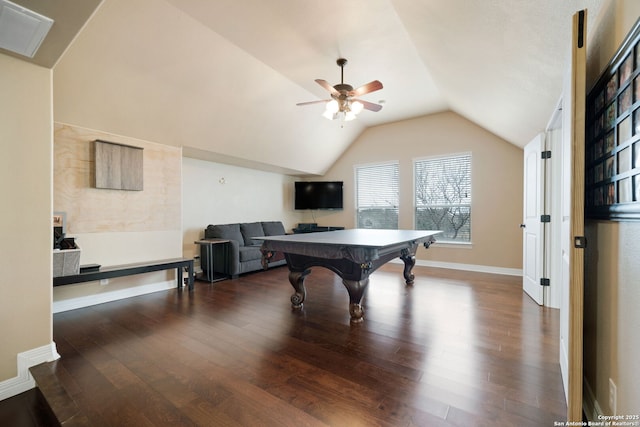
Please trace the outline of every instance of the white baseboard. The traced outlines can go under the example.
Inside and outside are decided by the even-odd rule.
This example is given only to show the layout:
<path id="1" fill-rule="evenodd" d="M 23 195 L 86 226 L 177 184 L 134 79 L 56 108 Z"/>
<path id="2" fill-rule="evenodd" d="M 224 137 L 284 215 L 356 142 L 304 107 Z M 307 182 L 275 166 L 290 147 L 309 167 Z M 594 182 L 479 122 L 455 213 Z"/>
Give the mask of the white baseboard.
<path id="1" fill-rule="evenodd" d="M 114 291 L 56 301 L 53 301 L 52 308 L 53 313 L 58 313 L 71 310 L 123 299 L 175 288 L 176 284 L 176 280 L 171 280 L 145 285 L 131 287 Z"/>
<path id="2" fill-rule="evenodd" d="M 568 382 L 569 362 L 567 350 L 566 346 L 568 345 L 565 340 L 561 337 L 560 339 L 559 360 L 563 385 L 565 396 L 565 401 L 569 401 L 568 394 Z"/>
<path id="3" fill-rule="evenodd" d="M 515 269 L 491 266 L 455 263 L 424 260 L 416 260 L 416 265 L 421 266 L 439 268 L 451 269 L 478 272 L 516 276 L 522 276 L 522 269 Z M 402 261 L 398 258 L 390 261 L 394 263 L 402 263 Z"/>
<path id="4" fill-rule="evenodd" d="M 46 362 L 57 360 L 61 357 L 57 352 L 55 342 L 49 344 L 41 347 L 17 354 L 17 376 L 13 378 L 0 382 L 0 401 L 22 393 L 35 387 L 35 382 L 29 371 L 30 367 Z"/>

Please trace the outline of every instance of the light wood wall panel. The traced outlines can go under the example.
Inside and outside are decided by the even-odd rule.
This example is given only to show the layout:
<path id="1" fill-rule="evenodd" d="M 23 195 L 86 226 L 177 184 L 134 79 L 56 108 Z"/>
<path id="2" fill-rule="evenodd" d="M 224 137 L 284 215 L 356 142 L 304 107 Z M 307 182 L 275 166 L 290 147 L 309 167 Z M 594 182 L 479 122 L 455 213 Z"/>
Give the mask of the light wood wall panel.
<path id="1" fill-rule="evenodd" d="M 67 233 L 71 235 L 81 233 L 129 232 L 181 230 L 181 149 L 154 143 L 63 124 L 56 122 L 54 138 L 54 211 L 67 212 Z M 144 148 L 144 163 L 143 178 L 145 183 L 143 191 L 126 191 L 94 188 L 95 164 L 94 141 L 99 139 Z"/>

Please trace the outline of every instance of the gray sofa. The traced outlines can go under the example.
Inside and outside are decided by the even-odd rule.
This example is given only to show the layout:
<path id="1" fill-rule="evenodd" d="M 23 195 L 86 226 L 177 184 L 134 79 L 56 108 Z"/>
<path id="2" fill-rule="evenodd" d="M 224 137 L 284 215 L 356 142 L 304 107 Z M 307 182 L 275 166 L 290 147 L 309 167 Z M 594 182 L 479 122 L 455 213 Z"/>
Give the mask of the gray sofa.
<path id="1" fill-rule="evenodd" d="M 213 245 L 214 265 L 210 267 L 207 257 L 201 255 L 201 263 L 204 274 L 208 274 L 212 271 L 216 273 L 221 273 L 235 278 L 240 274 L 264 269 L 262 263 L 262 254 L 260 250 L 261 241 L 252 238 L 257 237 L 287 234 L 281 221 L 268 221 L 264 222 L 240 223 L 216 225 L 208 225 L 204 233 L 204 239 L 210 239 L 217 238 L 230 240 L 228 245 Z M 268 267 L 280 266 L 286 264 L 283 254 L 274 254 Z"/>

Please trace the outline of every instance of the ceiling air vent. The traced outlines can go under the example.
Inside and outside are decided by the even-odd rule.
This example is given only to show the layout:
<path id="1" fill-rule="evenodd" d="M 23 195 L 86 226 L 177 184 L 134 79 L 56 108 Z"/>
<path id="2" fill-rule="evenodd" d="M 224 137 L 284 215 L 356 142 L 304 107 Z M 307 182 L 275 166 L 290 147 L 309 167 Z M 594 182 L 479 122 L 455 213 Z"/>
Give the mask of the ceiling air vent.
<path id="1" fill-rule="evenodd" d="M 0 47 L 18 54 L 32 58 L 35 54 L 53 24 L 53 20 L 23 7 L 15 4 L 7 0 L 0 0 Z"/>

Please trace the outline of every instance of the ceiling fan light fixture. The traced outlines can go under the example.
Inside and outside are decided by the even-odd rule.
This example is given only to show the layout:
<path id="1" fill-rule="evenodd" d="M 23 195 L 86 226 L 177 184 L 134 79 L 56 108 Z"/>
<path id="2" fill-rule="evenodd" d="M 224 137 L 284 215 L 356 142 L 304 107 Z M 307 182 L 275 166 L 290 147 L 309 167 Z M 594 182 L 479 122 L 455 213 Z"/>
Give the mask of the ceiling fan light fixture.
<path id="1" fill-rule="evenodd" d="M 363 111 L 364 106 L 361 102 L 357 101 L 353 101 L 350 106 L 350 111 L 357 115 L 358 114 Z"/>
<path id="2" fill-rule="evenodd" d="M 325 110 L 322 115 L 324 117 L 328 119 L 329 120 L 333 120 L 337 118 L 337 114 L 336 112 L 332 112 L 328 110 Z"/>
<path id="3" fill-rule="evenodd" d="M 334 100 L 329 101 L 326 105 L 326 111 L 332 114 L 337 113 L 340 109 L 339 103 L 334 99 Z"/>
<path id="4" fill-rule="evenodd" d="M 345 111 L 344 114 L 344 121 L 351 121 L 355 119 L 357 117 L 355 113 L 351 111 Z"/>
<path id="5" fill-rule="evenodd" d="M 314 81 L 321 86 L 331 94 L 331 99 L 299 103 L 297 105 L 301 106 L 320 103 L 325 103 L 325 110 L 322 115 L 329 120 L 334 120 L 339 117 L 344 121 L 349 121 L 353 120 L 365 109 L 376 112 L 380 110 L 383 106 L 371 102 L 357 99 L 357 97 L 382 89 L 383 87 L 382 83 L 377 80 L 372 81 L 355 89 L 350 85 L 344 83 L 344 70 L 347 60 L 343 58 L 339 58 L 336 63 L 341 69 L 341 79 L 340 83 L 333 86 L 323 79 L 317 79 Z"/>

